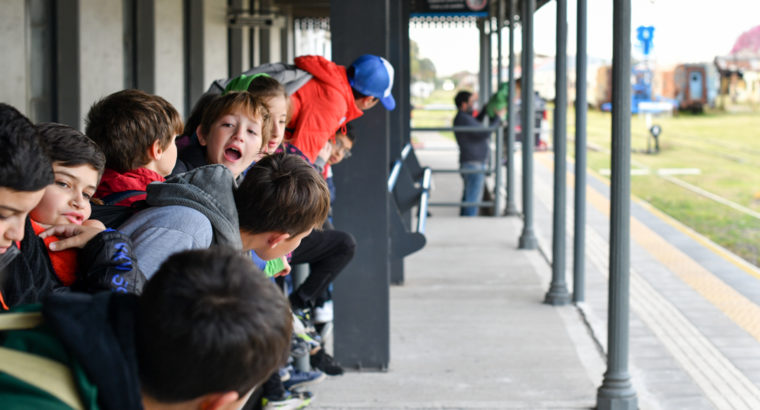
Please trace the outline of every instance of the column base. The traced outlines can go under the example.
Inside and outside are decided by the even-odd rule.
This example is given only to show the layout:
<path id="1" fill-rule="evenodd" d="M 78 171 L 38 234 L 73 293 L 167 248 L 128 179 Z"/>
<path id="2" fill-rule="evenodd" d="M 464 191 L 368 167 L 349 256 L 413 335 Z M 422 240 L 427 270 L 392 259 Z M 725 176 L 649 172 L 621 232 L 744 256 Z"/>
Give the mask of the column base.
<path id="1" fill-rule="evenodd" d="M 571 297 L 566 287 L 564 286 L 556 286 L 558 287 L 551 286 L 544 299 L 544 303 L 556 306 L 566 305 L 570 303 Z"/>
<path id="2" fill-rule="evenodd" d="M 503 216 L 518 216 L 521 214 L 520 213 L 515 204 L 507 204 L 506 208 L 503 212 Z"/>
<path id="3" fill-rule="evenodd" d="M 532 232 L 525 233 L 525 231 L 519 239 L 519 244 L 518 248 L 521 249 L 532 250 L 537 248 L 537 240 L 535 236 Z"/>
<path id="4" fill-rule="evenodd" d="M 630 377 L 620 378 L 610 377 L 606 376 L 597 392 L 597 410 L 636 410 L 638 407 L 638 401 L 636 393 L 630 381 Z"/>

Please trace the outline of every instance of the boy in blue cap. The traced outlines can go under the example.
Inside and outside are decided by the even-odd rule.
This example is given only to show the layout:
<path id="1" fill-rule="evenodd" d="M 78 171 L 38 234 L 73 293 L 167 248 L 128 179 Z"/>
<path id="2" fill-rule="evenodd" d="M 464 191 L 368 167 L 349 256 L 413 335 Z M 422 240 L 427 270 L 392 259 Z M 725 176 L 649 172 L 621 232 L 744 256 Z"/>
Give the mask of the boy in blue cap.
<path id="1" fill-rule="evenodd" d="M 395 109 L 395 101 L 391 93 L 393 83 L 394 69 L 388 61 L 376 55 L 365 54 L 356 59 L 349 67 L 340 66 L 320 56 L 303 56 L 295 58 L 295 66 L 311 74 L 312 78 L 291 95 L 291 118 L 286 129 L 285 139 L 297 148 L 313 163 L 328 140 L 335 135 L 337 131 L 345 128 L 345 124 L 361 116 L 363 112 L 373 107 L 379 102 L 388 110 Z"/>
<path id="2" fill-rule="evenodd" d="M 395 109 L 395 101 L 391 93 L 393 83 L 394 69 L 388 61 L 380 56 L 365 54 L 356 59 L 349 67 L 340 66 L 320 56 L 312 55 L 296 57 L 293 65 L 282 63 L 269 63 L 250 69 L 237 78 L 214 81 L 205 95 L 221 94 L 230 89 L 245 90 L 245 81 L 250 82 L 255 74 L 265 73 L 283 84 L 286 92 L 290 97 L 290 119 L 286 127 L 285 140 L 298 150 L 297 154 L 301 155 L 314 164 L 320 151 L 336 133 L 345 134 L 345 124 L 360 116 L 379 102 L 388 110 Z"/>

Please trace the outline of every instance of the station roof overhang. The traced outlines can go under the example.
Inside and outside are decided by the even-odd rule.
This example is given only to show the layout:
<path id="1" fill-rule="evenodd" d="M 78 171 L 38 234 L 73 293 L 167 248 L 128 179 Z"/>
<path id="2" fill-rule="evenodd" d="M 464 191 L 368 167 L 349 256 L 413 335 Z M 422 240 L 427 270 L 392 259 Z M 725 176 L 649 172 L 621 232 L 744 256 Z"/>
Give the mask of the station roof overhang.
<path id="1" fill-rule="evenodd" d="M 276 0 L 274 3 L 277 12 L 290 15 L 297 19 L 320 18 L 329 18 L 330 14 L 330 0 Z M 444 23 L 449 22 L 458 22 L 465 18 L 469 18 L 474 20 L 477 16 L 453 13 L 436 13 L 434 17 L 431 12 L 426 15 L 428 0 L 410 0 L 410 7 L 415 19 L 422 21 L 434 19 L 438 22 Z M 495 15 L 496 1 L 490 0 L 488 7 L 490 15 Z M 549 2 L 551 0 L 536 0 L 536 4 L 534 12 Z M 522 1 L 517 1 L 517 9 L 515 13 L 518 18 L 522 11 Z M 509 0 L 504 1 L 505 5 Z"/>

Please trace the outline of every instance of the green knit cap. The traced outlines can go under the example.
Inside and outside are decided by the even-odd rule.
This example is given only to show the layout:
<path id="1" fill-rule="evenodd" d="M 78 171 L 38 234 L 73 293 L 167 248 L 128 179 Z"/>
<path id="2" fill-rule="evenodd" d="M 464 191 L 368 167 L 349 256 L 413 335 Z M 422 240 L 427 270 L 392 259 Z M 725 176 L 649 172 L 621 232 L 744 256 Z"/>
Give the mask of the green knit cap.
<path id="1" fill-rule="evenodd" d="M 231 91 L 247 91 L 250 85 L 253 80 L 259 77 L 271 77 L 265 73 L 257 73 L 259 74 L 247 75 L 243 74 L 231 80 L 226 87 L 223 94 L 226 94 Z"/>

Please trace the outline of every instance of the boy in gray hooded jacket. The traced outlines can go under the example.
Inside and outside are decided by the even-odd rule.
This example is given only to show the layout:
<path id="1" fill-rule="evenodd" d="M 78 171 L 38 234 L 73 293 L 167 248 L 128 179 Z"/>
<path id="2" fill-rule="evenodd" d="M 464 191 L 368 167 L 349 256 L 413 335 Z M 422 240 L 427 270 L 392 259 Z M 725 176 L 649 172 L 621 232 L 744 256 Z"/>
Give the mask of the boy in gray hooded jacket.
<path id="1" fill-rule="evenodd" d="M 140 267 L 148 279 L 169 255 L 182 250 L 204 248 L 214 245 L 223 245 L 242 250 L 253 250 L 264 260 L 276 259 L 292 251 L 313 228 L 322 226 L 329 209 L 329 192 L 323 178 L 304 160 L 295 156 L 278 154 L 265 157 L 248 170 L 240 186 L 236 188 L 234 176 L 225 165 L 207 165 L 171 178 L 162 184 L 148 185 L 146 202 L 151 207 L 137 213 L 119 228 L 132 239 Z"/>

